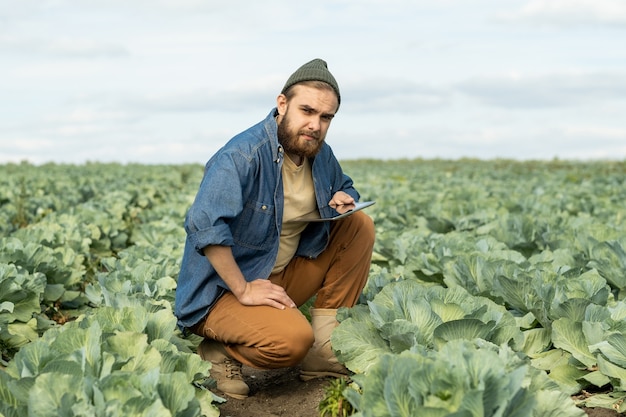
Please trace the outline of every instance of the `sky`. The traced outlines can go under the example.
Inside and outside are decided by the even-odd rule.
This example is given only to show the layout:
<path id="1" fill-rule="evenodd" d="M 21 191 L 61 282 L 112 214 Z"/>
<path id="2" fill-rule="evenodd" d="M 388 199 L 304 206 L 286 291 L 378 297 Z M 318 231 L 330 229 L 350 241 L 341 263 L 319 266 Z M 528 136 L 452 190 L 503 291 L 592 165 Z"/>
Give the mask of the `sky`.
<path id="1" fill-rule="evenodd" d="M 326 60 L 341 89 L 342 104 L 326 136 L 338 159 L 460 158 L 538 160 L 626 160 L 626 0 L 320 0 L 312 3 L 289 0 L 0 0 L 0 163 L 27 161 L 34 164 L 104 162 L 162 164 L 205 163 L 228 139 L 267 117 L 285 81 L 299 66 L 317 57 Z"/>

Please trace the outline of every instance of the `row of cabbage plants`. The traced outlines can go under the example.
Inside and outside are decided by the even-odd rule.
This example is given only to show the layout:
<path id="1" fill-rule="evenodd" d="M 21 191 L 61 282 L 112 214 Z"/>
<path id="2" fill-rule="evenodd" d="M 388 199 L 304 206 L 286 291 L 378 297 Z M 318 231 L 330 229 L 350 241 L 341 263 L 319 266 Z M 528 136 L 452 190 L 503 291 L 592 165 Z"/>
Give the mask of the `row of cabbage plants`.
<path id="1" fill-rule="evenodd" d="M 626 207 L 621 203 L 626 197 L 626 164 L 617 162 L 587 163 L 556 161 L 549 162 L 469 161 L 409 161 L 392 164 L 370 161 L 367 174 L 377 186 L 366 187 L 365 197 L 380 202 L 371 209 L 378 231 L 372 273 L 358 306 L 340 312 L 341 323 L 331 339 L 339 357 L 355 374 L 356 384 L 345 393 L 361 416 L 427 415 L 432 416 L 583 416 L 582 407 L 603 407 L 626 412 L 626 274 Z M 595 395 L 575 396 L 584 392 Z"/>
<path id="2" fill-rule="evenodd" d="M 0 416 L 219 416 L 216 402 L 222 401 L 208 390 L 210 365 L 193 353 L 196 341 L 183 338 L 177 329 L 173 311 L 174 294 L 184 238 L 181 224 L 192 192 L 202 172 L 199 166 L 132 166 L 90 164 L 82 166 L 47 165 L 36 167 L 24 164 L 0 166 L 1 217 L 6 220 L 0 242 L 0 343 L 3 365 L 0 371 Z"/>
<path id="3" fill-rule="evenodd" d="M 376 220 L 377 238 L 370 278 L 357 307 L 339 312 L 341 323 L 331 338 L 339 358 L 355 373 L 355 384 L 345 394 L 362 416 L 432 415 L 437 416 L 581 416 L 581 406 L 623 409 L 626 386 L 625 240 L 625 163 L 474 161 L 345 161 L 344 168 L 353 177 L 364 198 L 378 201 L 368 212 Z M 81 165 L 0 165 L 0 348 L 3 356 L 0 374 L 0 415 L 88 415 L 218 415 L 217 398 L 206 389 L 209 366 L 192 353 L 198 341 L 180 336 L 171 310 L 184 237 L 182 221 L 202 175 L 202 166 Z M 584 391 L 598 393 L 573 401 L 573 396 Z"/>

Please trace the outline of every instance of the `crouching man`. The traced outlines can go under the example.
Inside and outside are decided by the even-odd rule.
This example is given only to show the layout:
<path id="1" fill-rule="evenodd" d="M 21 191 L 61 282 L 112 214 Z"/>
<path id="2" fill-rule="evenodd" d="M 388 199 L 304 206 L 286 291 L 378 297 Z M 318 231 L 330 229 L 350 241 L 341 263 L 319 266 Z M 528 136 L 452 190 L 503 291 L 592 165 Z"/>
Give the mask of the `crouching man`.
<path id="1" fill-rule="evenodd" d="M 249 389 L 241 374 L 242 364 L 261 369 L 270 369 L 300 365 L 302 379 L 343 375 L 348 372 L 336 359 L 330 345 L 330 334 L 337 324 L 336 313 L 338 308 L 355 304 L 367 280 L 374 241 L 374 224 L 366 214 L 360 211 L 337 221 L 305 222 L 294 220 L 311 212 L 322 218 L 351 208 L 359 197 L 351 179 L 345 174 L 325 139 L 331 122 L 338 110 L 341 98 L 337 82 L 322 59 L 316 59 L 303 65 L 290 76 L 276 100 L 276 107 L 260 122 L 234 137 L 208 161 L 199 190 L 185 220 L 187 239 L 177 286 L 175 309 L 180 327 L 205 338 L 198 348 L 199 356 L 212 363 L 211 374 L 224 394 L 240 399 L 248 397 Z M 316 295 L 311 312 L 311 323 L 297 308 Z"/>

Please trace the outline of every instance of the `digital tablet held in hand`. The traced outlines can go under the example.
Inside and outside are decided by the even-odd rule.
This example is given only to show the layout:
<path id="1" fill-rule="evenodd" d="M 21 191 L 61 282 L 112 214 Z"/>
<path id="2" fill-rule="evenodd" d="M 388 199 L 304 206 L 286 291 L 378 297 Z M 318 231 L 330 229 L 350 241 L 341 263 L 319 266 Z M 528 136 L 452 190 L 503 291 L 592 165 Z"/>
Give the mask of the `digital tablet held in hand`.
<path id="1" fill-rule="evenodd" d="M 313 222 L 334 221 L 348 216 L 354 213 L 372 205 L 375 204 L 375 201 L 366 201 L 364 202 L 358 202 L 354 204 L 348 205 L 352 207 L 338 207 L 338 210 L 335 210 L 335 215 L 331 217 L 324 218 L 320 218 L 317 210 L 292 220 L 292 221 L 305 222 Z"/>

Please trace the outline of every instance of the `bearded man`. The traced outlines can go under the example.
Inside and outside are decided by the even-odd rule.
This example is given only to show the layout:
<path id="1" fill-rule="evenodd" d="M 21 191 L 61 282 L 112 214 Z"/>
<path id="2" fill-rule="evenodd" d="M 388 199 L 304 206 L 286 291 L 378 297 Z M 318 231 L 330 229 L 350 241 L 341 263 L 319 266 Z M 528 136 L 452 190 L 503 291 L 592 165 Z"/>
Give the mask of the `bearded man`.
<path id="1" fill-rule="evenodd" d="M 359 197 L 350 177 L 345 174 L 325 139 L 331 122 L 338 110 L 341 98 L 338 84 L 322 59 L 315 59 L 302 66 L 290 76 L 277 98 L 276 105 L 264 120 L 234 137 L 207 162 L 199 190 L 185 220 L 187 236 L 176 293 L 175 311 L 180 328 L 202 336 L 205 340 L 198 346 L 198 355 L 212 363 L 211 374 L 224 394 L 240 399 L 248 397 L 249 388 L 242 376 L 242 365 L 263 369 L 300 366 L 300 377 L 304 380 L 320 377 L 345 375 L 348 371 L 337 361 L 330 344 L 330 335 L 337 324 L 336 312 L 339 307 L 351 307 L 356 303 L 368 277 L 374 239 L 374 226 L 370 217 L 360 211 L 336 221 L 302 222 L 298 218 L 312 212 L 322 219 L 353 208 Z M 310 322 L 298 308 L 314 297 Z"/>

